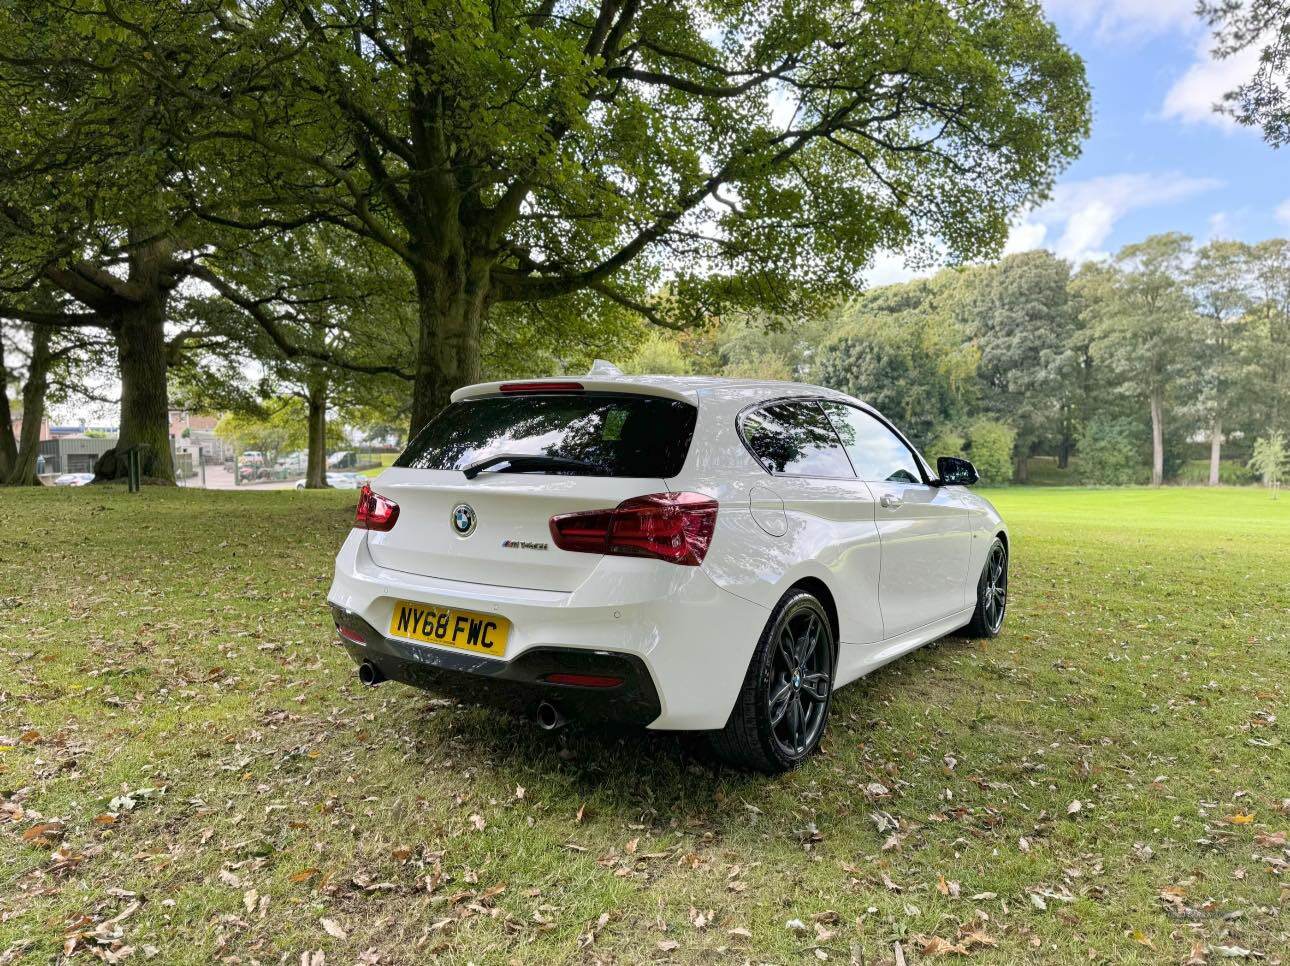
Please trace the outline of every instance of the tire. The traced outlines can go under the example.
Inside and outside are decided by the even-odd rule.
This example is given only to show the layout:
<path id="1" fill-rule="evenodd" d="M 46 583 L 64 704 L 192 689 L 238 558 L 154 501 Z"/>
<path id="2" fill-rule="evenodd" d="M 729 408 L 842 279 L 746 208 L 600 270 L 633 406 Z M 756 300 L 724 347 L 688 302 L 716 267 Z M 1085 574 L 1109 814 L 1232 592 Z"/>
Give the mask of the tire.
<path id="1" fill-rule="evenodd" d="M 792 590 L 778 603 L 757 645 L 731 715 L 723 729 L 709 733 L 709 746 L 716 757 L 730 766 L 772 774 L 786 772 L 800 765 L 818 746 L 825 730 L 833 689 L 836 646 L 831 620 L 819 600 L 807 592 Z"/>
<path id="2" fill-rule="evenodd" d="M 971 638 L 993 638 L 999 634 L 1006 619 L 1009 557 L 1007 546 L 996 536 L 991 546 L 977 584 L 976 605 L 972 618 L 963 631 L 964 636 Z"/>

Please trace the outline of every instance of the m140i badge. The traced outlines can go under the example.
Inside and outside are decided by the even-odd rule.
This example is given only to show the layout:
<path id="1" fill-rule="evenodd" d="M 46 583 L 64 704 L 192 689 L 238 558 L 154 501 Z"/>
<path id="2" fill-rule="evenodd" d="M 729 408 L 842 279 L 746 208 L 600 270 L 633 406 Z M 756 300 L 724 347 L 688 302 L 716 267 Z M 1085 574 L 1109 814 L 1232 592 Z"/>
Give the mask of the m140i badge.
<path id="1" fill-rule="evenodd" d="M 505 549 L 538 550 L 545 551 L 549 549 L 549 544 L 545 542 L 537 542 L 517 540 L 504 540 L 501 545 Z"/>

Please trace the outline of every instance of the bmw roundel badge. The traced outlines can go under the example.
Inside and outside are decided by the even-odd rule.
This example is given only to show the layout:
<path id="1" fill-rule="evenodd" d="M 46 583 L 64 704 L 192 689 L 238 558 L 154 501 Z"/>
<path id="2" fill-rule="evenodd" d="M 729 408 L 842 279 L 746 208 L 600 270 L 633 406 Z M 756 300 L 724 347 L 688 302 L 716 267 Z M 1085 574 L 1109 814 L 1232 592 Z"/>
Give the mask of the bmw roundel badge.
<path id="1" fill-rule="evenodd" d="M 475 511 L 470 505 L 462 503 L 454 507 L 452 513 L 452 525 L 455 532 L 462 537 L 468 536 L 474 532 L 477 524 L 477 516 Z"/>

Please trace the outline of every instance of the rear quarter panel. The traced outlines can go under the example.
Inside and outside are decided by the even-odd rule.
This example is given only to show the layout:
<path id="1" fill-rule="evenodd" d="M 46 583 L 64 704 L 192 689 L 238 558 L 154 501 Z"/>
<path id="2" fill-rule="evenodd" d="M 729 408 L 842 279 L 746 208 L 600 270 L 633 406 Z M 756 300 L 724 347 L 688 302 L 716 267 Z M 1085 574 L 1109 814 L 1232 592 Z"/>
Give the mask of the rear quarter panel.
<path id="1" fill-rule="evenodd" d="M 856 521 L 827 518 L 823 509 L 808 510 L 805 502 L 797 500 L 755 461 L 738 436 L 735 420 L 742 409 L 757 401 L 758 397 L 717 391 L 702 393 L 694 442 L 681 476 L 670 482 L 675 489 L 705 493 L 718 500 L 720 507 L 713 542 L 702 567 L 713 581 L 727 591 L 770 610 L 791 586 L 807 577 L 821 580 L 829 589 L 838 610 L 841 640 L 847 643 L 868 643 L 882 639 L 881 617 L 877 599 L 880 560 L 877 532 L 872 519 Z M 759 515 L 768 512 L 768 491 L 785 499 L 783 536 L 771 535 L 754 517 L 751 502 L 759 506 Z M 825 508 L 830 500 L 843 501 L 854 497 L 850 483 L 810 480 L 814 489 L 836 487 L 837 493 L 813 493 Z M 840 576 L 844 568 L 848 575 L 845 583 Z"/>

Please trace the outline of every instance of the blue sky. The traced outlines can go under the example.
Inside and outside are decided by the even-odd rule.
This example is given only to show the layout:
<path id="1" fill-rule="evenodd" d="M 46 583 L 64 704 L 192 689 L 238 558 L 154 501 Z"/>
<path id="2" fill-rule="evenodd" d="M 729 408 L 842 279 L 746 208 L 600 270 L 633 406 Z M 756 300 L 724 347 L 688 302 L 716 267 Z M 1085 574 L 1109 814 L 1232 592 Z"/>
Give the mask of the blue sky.
<path id="1" fill-rule="evenodd" d="M 1290 150 L 1275 151 L 1262 140 L 1259 130 L 1243 128 L 1211 108 L 1223 93 L 1251 74 L 1256 53 L 1216 62 L 1209 57 L 1210 38 L 1205 25 L 1194 15 L 1194 0 L 1044 0 L 1044 7 L 1066 43 L 1084 58 L 1093 100 L 1093 129 L 1080 158 L 1060 175 L 1051 202 L 1019 216 L 1008 245 L 1009 252 L 1045 247 L 1077 262 L 1106 255 L 1157 232 L 1180 230 L 1203 242 L 1215 237 L 1255 241 L 1290 233 Z M 877 285 L 911 277 L 901 258 L 879 257 L 868 280 Z"/>

